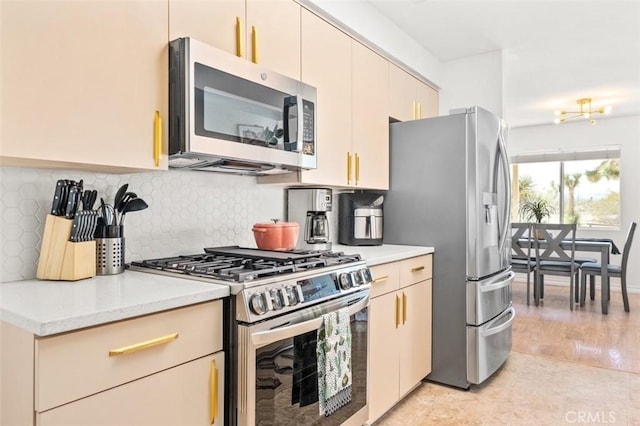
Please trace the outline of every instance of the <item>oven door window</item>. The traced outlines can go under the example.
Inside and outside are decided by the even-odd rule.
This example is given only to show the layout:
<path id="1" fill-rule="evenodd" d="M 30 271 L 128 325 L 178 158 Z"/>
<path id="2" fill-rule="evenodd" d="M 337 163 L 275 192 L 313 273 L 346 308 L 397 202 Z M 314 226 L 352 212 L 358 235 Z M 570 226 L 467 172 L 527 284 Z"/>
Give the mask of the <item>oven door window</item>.
<path id="1" fill-rule="evenodd" d="M 255 411 L 256 425 L 311 425 L 315 424 L 330 425 L 339 425 L 361 409 L 366 405 L 367 363 L 367 325 L 368 317 L 366 308 L 349 317 L 352 337 L 351 359 L 352 371 L 352 397 L 351 401 L 327 417 L 320 415 L 318 396 L 318 382 L 316 348 L 317 344 L 317 330 L 275 342 L 256 350 L 256 402 Z"/>
<path id="2" fill-rule="evenodd" d="M 278 91 L 201 64 L 196 62 L 194 66 L 195 78 L 195 131 L 196 135 L 284 150 L 284 100 L 290 95 Z"/>

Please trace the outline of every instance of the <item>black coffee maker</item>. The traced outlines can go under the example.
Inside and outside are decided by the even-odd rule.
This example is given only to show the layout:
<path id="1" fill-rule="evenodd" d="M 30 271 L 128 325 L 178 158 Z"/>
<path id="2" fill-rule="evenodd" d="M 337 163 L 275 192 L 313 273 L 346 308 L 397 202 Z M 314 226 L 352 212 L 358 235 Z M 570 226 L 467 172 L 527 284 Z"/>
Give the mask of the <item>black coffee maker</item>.
<path id="1" fill-rule="evenodd" d="M 384 195 L 380 193 L 364 192 L 360 193 L 345 193 L 339 194 L 339 244 L 358 246 L 367 246 L 382 245 L 383 239 L 383 207 Z"/>

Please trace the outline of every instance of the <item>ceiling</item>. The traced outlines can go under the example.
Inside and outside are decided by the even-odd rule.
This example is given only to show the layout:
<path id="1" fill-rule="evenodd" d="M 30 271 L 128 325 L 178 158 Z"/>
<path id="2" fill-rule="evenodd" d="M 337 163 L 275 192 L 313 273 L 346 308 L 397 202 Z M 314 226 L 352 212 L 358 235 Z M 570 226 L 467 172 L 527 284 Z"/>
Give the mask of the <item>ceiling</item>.
<path id="1" fill-rule="evenodd" d="M 503 51 L 503 114 L 512 126 L 547 124 L 553 122 L 555 110 L 565 109 L 574 110 L 578 109 L 577 98 L 592 97 L 594 107 L 610 105 L 612 110 L 609 116 L 640 115 L 640 0 L 617 1 L 613 0 L 540 0 L 536 1 L 514 0 L 366 0 L 441 61 L 445 62 L 498 50 Z"/>

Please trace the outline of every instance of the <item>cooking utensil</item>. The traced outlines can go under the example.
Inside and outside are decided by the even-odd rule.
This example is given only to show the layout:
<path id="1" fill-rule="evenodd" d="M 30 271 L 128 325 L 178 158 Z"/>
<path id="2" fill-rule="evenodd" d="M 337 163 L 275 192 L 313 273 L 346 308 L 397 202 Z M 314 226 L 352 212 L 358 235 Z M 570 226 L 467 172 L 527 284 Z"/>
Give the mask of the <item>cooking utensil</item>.
<path id="1" fill-rule="evenodd" d="M 65 180 L 61 179 L 57 181 L 53 199 L 52 203 L 51 212 L 52 215 L 58 216 L 62 215 L 64 207 L 63 201 L 64 192 L 64 188 L 66 184 Z"/>
<path id="2" fill-rule="evenodd" d="M 299 224 L 296 222 L 280 222 L 279 219 L 272 219 L 273 223 L 258 223 L 254 224 L 252 229 L 257 246 L 261 249 L 268 250 L 286 251 L 291 250 L 296 246 L 299 234 Z"/>
<path id="3" fill-rule="evenodd" d="M 133 198 L 128 201 L 124 206 L 120 218 L 120 225 L 124 225 L 124 217 L 126 213 L 134 211 L 139 211 L 148 208 L 148 204 L 144 200 L 140 198 Z"/>
<path id="4" fill-rule="evenodd" d="M 82 206 L 83 210 L 93 210 L 93 207 L 97 198 L 97 190 L 88 190 L 83 192 L 82 197 Z"/>
<path id="5" fill-rule="evenodd" d="M 116 193 L 114 200 L 113 206 L 117 209 L 121 202 L 123 197 L 127 191 L 128 187 L 128 183 L 125 183 L 120 187 Z"/>
<path id="6" fill-rule="evenodd" d="M 75 217 L 81 194 L 80 189 L 74 185 L 69 188 L 69 192 L 67 196 L 67 202 L 65 210 L 65 218 L 71 219 Z"/>
<path id="7" fill-rule="evenodd" d="M 121 213 L 120 218 L 119 220 L 116 216 L 115 220 L 116 224 L 122 220 L 122 213 L 124 208 L 129 201 L 137 198 L 137 194 L 133 192 L 126 192 L 122 197 L 117 205 L 114 205 L 114 214 Z"/>

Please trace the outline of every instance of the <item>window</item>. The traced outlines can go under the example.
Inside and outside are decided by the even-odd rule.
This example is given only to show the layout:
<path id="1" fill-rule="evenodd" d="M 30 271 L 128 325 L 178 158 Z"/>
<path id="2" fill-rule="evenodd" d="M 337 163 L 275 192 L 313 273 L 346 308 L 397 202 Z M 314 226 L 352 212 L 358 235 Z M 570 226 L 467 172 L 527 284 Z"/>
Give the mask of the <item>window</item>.
<path id="1" fill-rule="evenodd" d="M 513 199 L 512 220 L 518 222 L 526 220 L 521 214 L 520 207 L 527 201 L 545 200 L 551 205 L 551 215 L 544 221 L 552 223 L 576 223 L 579 227 L 600 228 L 620 227 L 620 160 L 619 148 L 582 152 L 520 155 L 512 158 Z"/>

